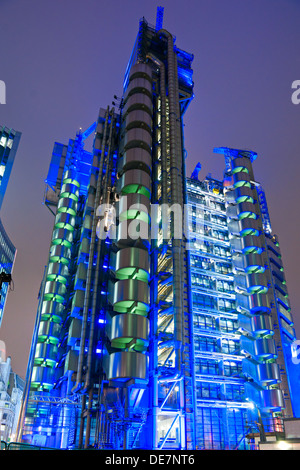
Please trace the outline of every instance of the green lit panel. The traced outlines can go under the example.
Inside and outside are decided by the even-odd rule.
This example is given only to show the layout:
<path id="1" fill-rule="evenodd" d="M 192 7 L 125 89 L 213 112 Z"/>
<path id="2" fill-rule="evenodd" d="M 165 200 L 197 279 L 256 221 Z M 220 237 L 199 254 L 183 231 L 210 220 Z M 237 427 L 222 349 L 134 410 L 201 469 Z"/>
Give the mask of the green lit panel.
<path id="1" fill-rule="evenodd" d="M 148 283 L 150 275 L 147 271 L 134 267 L 127 267 L 117 270 L 115 274 L 117 279 L 137 279 Z"/>
<path id="2" fill-rule="evenodd" d="M 240 233 L 241 237 L 246 237 L 244 236 L 250 235 L 259 236 L 259 231 L 257 229 L 251 228 L 246 228 L 242 230 L 241 231 Z"/>
<path id="3" fill-rule="evenodd" d="M 41 383 L 36 381 L 32 381 L 30 385 L 30 390 L 32 391 L 36 391 L 40 389 L 41 385 Z"/>
<path id="4" fill-rule="evenodd" d="M 48 293 L 44 295 L 44 300 L 48 300 L 55 301 L 61 303 L 64 301 L 64 297 L 63 296 L 56 293 Z"/>
<path id="5" fill-rule="evenodd" d="M 55 256 L 50 256 L 49 260 L 51 261 L 49 262 L 57 263 L 61 263 L 67 265 L 69 264 L 69 259 L 62 256 L 54 255 Z"/>
<path id="6" fill-rule="evenodd" d="M 59 238 L 55 239 L 53 239 L 52 244 L 55 245 L 60 245 L 65 246 L 70 248 L 72 246 L 72 242 L 67 239 Z"/>
<path id="7" fill-rule="evenodd" d="M 53 345 L 57 345 L 59 342 L 59 338 L 53 336 L 43 335 L 39 335 L 38 338 L 38 342 L 41 343 L 46 343 L 46 342 Z"/>
<path id="8" fill-rule="evenodd" d="M 242 196 L 237 197 L 235 201 L 238 204 L 245 202 L 254 203 L 254 198 L 250 196 L 246 195 L 242 195 Z"/>
<path id="9" fill-rule="evenodd" d="M 132 194 L 136 193 L 138 194 L 142 194 L 149 198 L 150 198 L 150 190 L 144 186 L 137 184 L 130 184 L 128 185 L 123 187 L 122 190 L 121 194 L 123 195 L 126 194 Z"/>
<path id="10" fill-rule="evenodd" d="M 129 220 L 136 219 L 141 220 L 147 223 L 151 222 L 150 221 L 150 217 L 149 214 L 143 211 L 133 208 L 123 212 L 120 214 L 119 218 L 121 221 L 129 219 Z"/>
<path id="11" fill-rule="evenodd" d="M 258 285 L 254 286 L 250 286 L 247 290 L 249 294 L 264 294 L 268 292 L 268 287 L 261 285 Z"/>
<path id="12" fill-rule="evenodd" d="M 140 302 L 129 300 L 121 300 L 123 301 L 116 302 L 113 307 L 115 312 L 122 313 L 133 313 L 141 315 L 146 316 L 149 310 L 149 306 L 147 304 Z"/>
<path id="13" fill-rule="evenodd" d="M 244 180 L 240 180 L 240 181 L 235 182 L 233 186 L 235 188 L 243 187 L 247 187 L 251 188 L 251 186 L 250 182 Z"/>
<path id="14" fill-rule="evenodd" d="M 65 198 L 73 200 L 76 202 L 78 202 L 79 198 L 76 194 L 68 192 L 62 192 L 60 195 L 61 198 Z"/>
<path id="15" fill-rule="evenodd" d="M 244 211 L 238 214 L 238 216 L 239 220 L 241 220 L 245 218 L 248 218 L 257 219 L 257 214 L 251 211 Z"/>
<path id="16" fill-rule="evenodd" d="M 247 246 L 242 250 L 243 254 L 248 254 L 255 253 L 260 254 L 262 252 L 262 248 L 261 248 L 253 245 L 251 246 Z"/>
<path id="17" fill-rule="evenodd" d="M 52 369 L 56 366 L 56 361 L 51 359 L 40 357 L 34 359 L 34 366 L 39 367 L 48 367 Z"/>
<path id="18" fill-rule="evenodd" d="M 262 273 L 266 270 L 265 269 L 263 266 L 257 265 L 251 265 L 253 266 L 249 266 L 245 268 L 246 273 L 252 274 L 253 273 Z"/>
<path id="19" fill-rule="evenodd" d="M 62 317 L 58 315 L 49 314 L 45 313 L 42 313 L 41 316 L 41 321 L 50 321 L 57 324 L 61 323 L 62 319 Z"/>
<path id="20" fill-rule="evenodd" d="M 71 215 L 76 215 L 76 209 L 75 211 L 72 207 L 68 207 L 62 206 L 58 208 L 58 212 L 63 213 L 67 213 Z"/>
<path id="21" fill-rule="evenodd" d="M 232 171 L 233 174 L 241 172 L 249 173 L 249 171 L 246 167 L 240 166 L 233 168 Z"/>
<path id="22" fill-rule="evenodd" d="M 67 284 L 67 280 L 65 276 L 54 274 L 48 274 L 47 277 L 47 281 L 59 282 L 65 285 Z"/>
<path id="23" fill-rule="evenodd" d="M 63 180 L 63 184 L 72 184 L 78 187 L 78 188 L 80 187 L 80 183 L 74 179 L 72 178 L 66 178 Z"/>
<path id="24" fill-rule="evenodd" d="M 115 348 L 122 349 L 127 349 L 131 342 L 133 342 L 133 344 L 131 348 L 128 349 L 132 349 L 139 352 L 142 352 L 146 350 L 149 343 L 149 342 L 139 338 L 126 337 L 122 337 L 122 338 L 113 339 L 111 342 L 111 346 Z"/>
<path id="25" fill-rule="evenodd" d="M 65 222 L 59 222 L 55 224 L 55 228 L 60 229 L 62 229 L 70 231 L 74 231 L 74 226 L 69 223 Z"/>

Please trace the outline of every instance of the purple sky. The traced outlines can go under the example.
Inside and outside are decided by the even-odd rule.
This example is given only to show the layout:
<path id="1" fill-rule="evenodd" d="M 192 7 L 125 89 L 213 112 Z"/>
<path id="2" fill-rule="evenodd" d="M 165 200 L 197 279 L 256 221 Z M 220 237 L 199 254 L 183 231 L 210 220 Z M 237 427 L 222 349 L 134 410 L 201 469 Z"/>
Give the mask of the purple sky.
<path id="1" fill-rule="evenodd" d="M 151 0 L 0 0 L 0 80 L 4 80 L 7 88 L 6 105 L 0 105 L 0 123 L 23 133 L 0 215 L 7 232 L 18 250 L 14 272 L 14 292 L 10 291 L 0 332 L 0 338 L 6 342 L 7 354 L 11 356 L 13 370 L 24 378 L 37 308 L 37 296 L 50 244 L 53 217 L 42 203 L 46 178 L 54 142 L 67 143 L 80 127 L 87 128 L 97 117 L 99 107 L 110 105 L 114 94 L 121 95 L 124 73 L 138 29 L 139 19 L 144 15 L 148 22 L 155 25 L 157 6 L 164 6 L 164 27 L 175 35 L 178 47 L 194 54 L 194 68 L 195 97 L 185 116 L 185 145 L 188 153 L 187 172 L 189 176 L 198 160 L 202 163 L 202 178 L 210 173 L 221 180 L 224 167 L 224 157 L 213 153 L 213 148 L 219 146 L 250 149 L 259 153 L 254 165 L 256 178 L 265 188 L 273 230 L 279 237 L 296 330 L 300 338 L 299 252 L 299 231 L 300 105 L 291 104 L 292 82 L 300 78 L 300 0 L 167 0 L 157 3 Z"/>

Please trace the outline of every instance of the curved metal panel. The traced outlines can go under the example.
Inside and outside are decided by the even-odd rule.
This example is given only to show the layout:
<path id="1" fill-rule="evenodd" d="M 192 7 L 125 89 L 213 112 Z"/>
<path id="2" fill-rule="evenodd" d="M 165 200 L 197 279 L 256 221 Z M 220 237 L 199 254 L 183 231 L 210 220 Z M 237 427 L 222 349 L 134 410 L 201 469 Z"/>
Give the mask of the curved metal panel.
<path id="1" fill-rule="evenodd" d="M 260 234 L 260 226 L 257 219 L 245 218 L 241 220 L 239 220 L 239 226 L 240 234 L 243 238 L 243 236 L 252 235 L 256 235 L 256 236 Z"/>
<path id="2" fill-rule="evenodd" d="M 131 193 L 123 195 L 120 199 L 119 204 L 119 220 L 134 219 L 140 219 L 146 222 L 150 222 L 150 199 L 143 194 L 139 193 Z"/>
<path id="3" fill-rule="evenodd" d="M 134 93 L 145 93 L 149 95 L 150 97 L 152 94 L 152 84 L 148 79 L 141 77 L 138 76 L 134 77 L 135 76 L 131 77 L 127 88 L 124 100 L 126 102 L 127 97 L 133 94 Z"/>
<path id="4" fill-rule="evenodd" d="M 72 231 L 67 230 L 62 228 L 58 228 L 53 231 L 52 239 L 52 243 L 54 244 L 58 244 L 65 245 L 70 247 L 72 244 L 73 239 L 73 235 Z"/>
<path id="5" fill-rule="evenodd" d="M 66 198 L 61 198 L 58 203 L 58 209 L 57 207 L 58 212 L 66 212 L 74 216 L 76 215 L 78 203 L 74 199 Z"/>
<path id="6" fill-rule="evenodd" d="M 144 221 L 140 220 L 125 220 L 120 222 L 118 226 L 118 246 L 121 247 L 136 245 L 138 242 L 143 248 L 144 246 L 147 250 L 150 246 L 150 231 L 149 224 Z"/>
<path id="7" fill-rule="evenodd" d="M 266 294 L 260 293 L 257 294 L 253 294 L 249 296 L 250 308 L 252 314 L 256 314 L 261 312 L 264 313 L 268 313 L 271 311 L 270 304 L 269 296 Z"/>
<path id="8" fill-rule="evenodd" d="M 130 314 L 121 314 L 113 317 L 111 323 L 109 338 L 110 338 L 112 347 L 123 348 L 130 346 L 137 351 L 142 351 L 146 349 L 149 343 L 149 330 L 150 328 L 149 321 L 145 316 Z"/>
<path id="9" fill-rule="evenodd" d="M 262 334 L 268 334 L 273 333 L 272 328 L 272 320 L 270 315 L 266 314 L 259 314 L 261 315 L 256 315 L 251 318 L 252 325 L 252 329 L 255 333 Z"/>
<path id="10" fill-rule="evenodd" d="M 152 165 L 152 159 L 150 154 L 148 150 L 142 148 L 137 147 L 126 150 L 124 154 L 121 161 L 122 163 L 122 167 L 124 171 L 131 169 L 137 168 L 137 169 L 145 167 L 150 173 Z"/>
<path id="11" fill-rule="evenodd" d="M 272 384 L 280 382 L 280 373 L 278 364 L 274 362 L 275 363 L 263 363 L 258 365 L 258 375 L 259 381 L 270 384 Z"/>
<path id="12" fill-rule="evenodd" d="M 255 272 L 257 273 L 251 273 L 247 275 L 247 289 L 249 293 L 254 293 L 258 292 L 266 293 L 268 289 L 268 280 L 265 273 Z"/>
<path id="13" fill-rule="evenodd" d="M 75 196 L 78 202 L 79 195 L 79 191 L 78 187 L 74 184 L 68 183 L 63 183 L 61 188 L 60 197 L 69 197 L 71 194 Z"/>
<path id="14" fill-rule="evenodd" d="M 125 134 L 122 143 L 123 141 L 124 150 L 126 151 L 127 149 L 139 147 L 148 150 L 149 152 L 151 151 L 152 143 L 152 137 L 149 131 L 145 129 L 141 128 L 132 128 L 128 130 L 127 130 Z"/>
<path id="15" fill-rule="evenodd" d="M 145 110 L 151 115 L 152 115 L 153 107 L 151 98 L 147 95 L 142 93 L 136 93 L 130 96 L 129 96 L 124 106 L 123 111 L 123 116 L 126 116 L 127 113 L 135 109 L 138 109 Z"/>
<path id="16" fill-rule="evenodd" d="M 64 310 L 64 307 L 62 303 L 53 301 L 43 301 L 42 305 L 41 314 L 43 316 L 54 316 L 56 315 L 60 317 Z"/>
<path id="17" fill-rule="evenodd" d="M 244 167 L 248 169 L 249 173 L 253 172 L 252 171 L 252 163 L 250 159 L 246 157 L 239 157 L 232 159 L 231 162 L 232 169 L 235 169 L 239 167 Z"/>
<path id="18" fill-rule="evenodd" d="M 270 390 L 265 390 L 260 392 L 262 400 L 262 408 L 276 410 L 274 409 L 279 410 L 285 407 L 282 392 L 280 389 L 268 389 Z"/>
<path id="19" fill-rule="evenodd" d="M 115 271 L 117 279 L 128 279 L 132 277 L 136 278 L 140 280 L 148 281 L 149 277 L 149 271 L 150 267 L 149 256 L 147 251 L 143 249 L 134 247 L 127 247 L 117 252 L 116 259 L 116 266 Z"/>
<path id="20" fill-rule="evenodd" d="M 129 352 L 116 352 L 111 354 L 109 358 L 108 378 L 109 380 L 113 379 L 117 380 L 122 378 L 122 380 L 132 378 L 144 380 L 148 380 L 148 359 L 146 355 L 138 352 L 131 351 Z"/>
<path id="21" fill-rule="evenodd" d="M 128 312 L 141 314 L 145 315 L 149 311 L 150 307 L 149 302 L 149 288 L 148 284 L 142 281 L 134 279 L 126 279 L 117 281 L 114 286 L 113 307 L 115 311 L 122 313 Z"/>
<path id="22" fill-rule="evenodd" d="M 55 280 L 56 277 L 59 276 L 66 278 L 69 276 L 69 270 L 68 265 L 67 265 L 60 263 L 52 263 L 50 262 L 48 266 L 47 275 L 47 279 L 50 280 Z"/>
<path id="23" fill-rule="evenodd" d="M 76 220 L 74 215 L 69 214 L 65 212 L 64 213 L 60 212 L 58 212 L 55 219 L 55 228 L 61 228 L 69 230 L 74 230 L 74 228 Z"/>
<path id="24" fill-rule="evenodd" d="M 137 62 L 139 63 L 136 63 L 131 67 L 129 80 L 132 80 L 135 75 L 138 74 L 148 76 L 149 80 L 152 80 L 152 70 L 151 66 L 147 64 L 142 62 Z"/>
<path id="25" fill-rule="evenodd" d="M 277 354 L 275 344 L 273 338 L 261 338 L 263 339 L 258 339 L 254 341 L 254 347 L 255 355 L 261 358 L 263 358 L 268 359 L 273 357 L 277 357 Z"/>
<path id="26" fill-rule="evenodd" d="M 243 202 L 239 203 L 237 207 L 238 207 L 237 213 L 239 218 L 241 219 L 245 217 L 251 217 L 256 218 L 257 216 L 257 208 L 254 203 L 248 202 Z"/>
<path id="27" fill-rule="evenodd" d="M 122 176 L 121 185 L 121 194 L 136 193 L 141 193 L 149 197 L 151 192 L 151 179 L 148 173 L 144 171 L 136 169 L 126 171 Z"/>
<path id="28" fill-rule="evenodd" d="M 38 333 L 39 337 L 41 335 L 58 337 L 59 334 L 61 330 L 61 327 L 59 323 L 48 321 L 41 321 L 39 325 Z"/>

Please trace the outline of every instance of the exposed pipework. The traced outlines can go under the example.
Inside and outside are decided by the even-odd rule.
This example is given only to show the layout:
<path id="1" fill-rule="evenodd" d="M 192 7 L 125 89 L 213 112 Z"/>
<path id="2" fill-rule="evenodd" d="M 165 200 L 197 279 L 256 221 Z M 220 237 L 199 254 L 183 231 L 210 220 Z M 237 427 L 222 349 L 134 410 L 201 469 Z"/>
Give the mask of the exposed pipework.
<path id="1" fill-rule="evenodd" d="M 168 45 L 168 85 L 169 107 L 170 137 L 170 168 L 171 190 L 171 205 L 179 203 L 182 208 L 182 198 L 180 182 L 181 178 L 181 170 L 182 164 L 179 160 L 178 137 L 178 126 L 177 119 L 179 119 L 177 102 L 178 100 L 178 89 L 176 89 L 176 75 L 177 65 L 175 59 L 175 54 L 172 35 L 167 31 L 163 29 L 158 32 L 158 35 L 163 35 L 167 37 Z M 173 294 L 174 316 L 174 344 L 176 367 L 175 365 L 176 373 L 172 376 L 166 377 L 166 380 L 173 379 L 180 379 L 182 372 L 181 360 L 182 338 L 182 331 L 183 325 L 182 321 L 183 311 L 182 290 L 183 292 L 182 273 L 182 269 L 181 240 L 173 237 L 174 226 L 171 226 L 173 264 Z"/>
<path id="2" fill-rule="evenodd" d="M 91 385 L 91 373 L 93 350 L 96 310 L 98 290 L 98 284 L 99 276 L 101 268 L 100 264 L 101 258 L 101 249 L 102 245 L 101 240 L 98 240 L 97 258 L 95 274 L 93 294 L 92 303 L 92 308 L 90 324 L 89 347 L 88 351 L 87 364 L 86 379 L 83 391 L 84 392 L 88 391 Z M 110 188 L 108 184 L 111 172 L 109 167 L 111 166 L 109 161 L 111 153 L 112 134 L 113 124 L 113 116 L 114 110 L 112 107 L 111 114 L 111 119 L 109 137 L 107 155 L 108 153 L 108 160 L 105 178 L 104 193 L 107 205 L 109 202 L 110 192 Z M 99 202 L 96 193 L 95 204 L 96 202 L 96 206 Z M 94 219 L 96 223 L 96 213 L 94 210 Z M 101 180 L 100 175 L 102 173 L 99 173 L 98 181 Z M 93 252 L 90 253 L 93 255 Z"/>
<path id="3" fill-rule="evenodd" d="M 90 291 L 92 276 L 93 259 L 95 242 L 96 234 L 97 220 L 95 216 L 100 199 L 102 182 L 101 177 L 103 170 L 105 155 L 105 148 L 107 132 L 107 128 L 109 119 L 109 107 L 107 107 L 106 114 L 100 159 L 100 165 L 97 183 L 95 200 L 94 203 L 94 215 L 92 223 L 91 244 L 90 243 L 89 257 L 86 286 L 84 302 L 83 313 L 82 327 L 80 345 L 80 349 L 78 361 L 76 383 L 72 390 L 73 394 L 81 390 L 82 384 L 82 375 L 85 346 L 87 325 L 88 321 L 88 311 L 90 296 Z"/>

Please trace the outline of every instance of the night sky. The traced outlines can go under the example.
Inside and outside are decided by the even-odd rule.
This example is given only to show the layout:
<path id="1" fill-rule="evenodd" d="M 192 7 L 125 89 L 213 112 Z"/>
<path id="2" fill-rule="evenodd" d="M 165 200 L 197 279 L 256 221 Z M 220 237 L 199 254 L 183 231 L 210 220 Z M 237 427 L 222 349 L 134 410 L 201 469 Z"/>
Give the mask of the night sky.
<path id="1" fill-rule="evenodd" d="M 224 146 L 254 150 L 259 154 L 254 166 L 255 175 L 266 191 L 273 231 L 279 238 L 289 293 L 298 339 L 300 335 L 299 252 L 299 230 L 300 106 L 292 103 L 292 82 L 300 79 L 300 0 L 166 0 L 159 3 L 148 0 L 0 0 L 0 79 L 6 83 L 6 105 L 0 105 L 0 123 L 23 133 L 0 215 L 7 233 L 18 250 L 13 274 L 14 290 L 9 293 L 0 333 L 0 339 L 5 341 L 14 372 L 25 377 L 27 362 L 38 303 L 37 297 L 48 254 L 54 217 L 43 204 L 45 183 L 54 142 L 68 143 L 69 138 L 73 138 L 80 127 L 84 130 L 97 118 L 99 108 L 111 105 L 114 94 L 121 96 L 124 72 L 137 34 L 140 17 L 155 25 L 157 6 L 164 6 L 164 27 L 176 36 L 176 46 L 194 54 L 194 98 L 185 116 L 185 145 L 187 152 L 187 172 L 189 176 L 198 160 L 202 165 L 202 179 L 210 172 L 214 177 L 223 179 L 224 157 L 213 153 L 213 147 Z"/>

